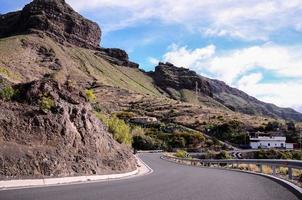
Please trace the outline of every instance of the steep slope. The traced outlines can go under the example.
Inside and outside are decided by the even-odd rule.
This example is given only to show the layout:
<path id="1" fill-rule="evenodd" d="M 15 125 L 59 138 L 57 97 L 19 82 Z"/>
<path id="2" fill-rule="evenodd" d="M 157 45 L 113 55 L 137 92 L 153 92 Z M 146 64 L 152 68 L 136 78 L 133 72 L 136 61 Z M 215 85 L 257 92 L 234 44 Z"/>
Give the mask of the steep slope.
<path id="1" fill-rule="evenodd" d="M 130 150 L 116 142 L 108 132 L 104 126 L 94 115 L 90 105 L 77 89 L 70 87 L 72 86 L 62 85 L 51 79 L 43 79 L 41 80 L 15 86 L 14 89 L 19 92 L 14 96 L 12 101 L 6 102 L 0 99 L 0 179 L 11 178 L 65 176 L 81 175 L 104 174 L 115 172 L 121 172 L 130 171 L 135 169 L 135 160 Z"/>
<path id="2" fill-rule="evenodd" d="M 154 79 L 157 86 L 166 92 L 170 96 L 175 99 L 183 100 L 194 103 L 200 103 L 209 106 L 220 107 L 225 109 L 227 108 L 233 111 L 253 115 L 261 115 L 276 118 L 281 118 L 287 120 L 291 120 L 302 121 L 302 114 L 290 108 L 281 108 L 274 105 L 262 102 L 235 88 L 228 86 L 224 82 L 207 78 L 199 75 L 195 72 L 184 68 L 179 68 L 169 63 L 159 63 L 154 72 L 150 74 Z"/>
<path id="3" fill-rule="evenodd" d="M 24 7 L 22 11 L 0 15 L 0 74 L 15 83 L 26 82 L 39 79 L 48 74 L 56 74 L 56 78 L 63 84 L 66 80 L 72 80 L 78 85 L 83 88 L 89 87 L 95 84 L 100 83 L 128 89 L 132 91 L 148 94 L 161 95 L 154 86 L 151 78 L 147 76 L 139 69 L 137 64 L 130 61 L 126 52 L 119 49 L 99 48 L 101 30 L 97 24 L 86 19 L 77 13 L 63 0 L 35 0 Z"/>
<path id="4" fill-rule="evenodd" d="M 34 80 L 38 80 L 47 74 L 55 74 L 56 78 L 63 84 L 66 80 L 73 80 L 74 83 L 84 88 L 92 86 L 93 84 L 100 83 L 130 90 L 136 92 L 146 94 L 161 95 L 155 87 L 152 79 L 139 69 L 121 65 L 121 66 L 112 63 L 108 58 L 115 59 L 100 51 L 81 48 L 76 46 L 64 46 L 55 42 L 49 37 L 45 35 L 29 34 L 31 35 L 19 35 L 0 39 L 0 75 L 15 83 L 22 83 Z"/>
<path id="5" fill-rule="evenodd" d="M 85 89 L 97 85 L 98 81 L 143 92 L 147 90 L 126 74 L 118 73 L 123 66 L 116 67 L 111 62 L 120 61 L 136 73 L 142 73 L 133 62 L 128 62 L 127 57 L 112 58 L 110 63 L 108 60 L 117 50 L 100 49 L 99 45 L 101 32 L 98 25 L 84 18 L 75 12 L 62 0 L 34 0 L 21 11 L 0 16 L 0 87 L 1 91 L 0 104 L 0 179 L 86 175 L 115 173 L 133 171 L 136 167 L 136 162 L 129 147 L 115 141 L 102 123 L 95 117 L 93 109 L 83 93 Z M 106 77 L 115 72 L 122 75 L 114 77 Z M 151 84 L 152 79 L 143 80 Z M 99 51 L 103 55 L 95 55 Z"/>

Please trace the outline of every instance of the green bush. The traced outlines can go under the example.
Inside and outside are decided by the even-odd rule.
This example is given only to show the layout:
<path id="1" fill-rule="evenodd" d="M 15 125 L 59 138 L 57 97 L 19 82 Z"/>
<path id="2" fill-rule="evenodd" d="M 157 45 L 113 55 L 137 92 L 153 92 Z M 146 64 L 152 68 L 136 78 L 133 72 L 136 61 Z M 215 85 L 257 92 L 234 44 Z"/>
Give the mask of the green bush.
<path id="1" fill-rule="evenodd" d="M 268 150 L 261 150 L 254 153 L 254 158 L 257 159 L 287 159 L 302 160 L 302 152 L 300 151 L 281 151 L 277 149 L 270 149 Z"/>
<path id="2" fill-rule="evenodd" d="M 188 154 L 186 151 L 182 150 L 178 150 L 175 154 L 176 157 L 182 158 L 186 158 Z"/>
<path id="3" fill-rule="evenodd" d="M 231 159 L 231 156 L 225 151 L 221 151 L 220 153 L 216 155 L 216 159 Z"/>
<path id="4" fill-rule="evenodd" d="M 114 115 L 110 117 L 108 117 L 101 113 L 95 112 L 96 117 L 97 117 L 108 127 L 108 131 L 112 134 L 114 139 L 120 143 L 126 144 L 127 145 L 131 145 L 132 143 L 132 139 L 131 130 L 130 126 L 125 123 L 125 121 L 118 118 Z"/>
<path id="5" fill-rule="evenodd" d="M 150 136 L 142 135 L 135 135 L 134 137 L 133 135 L 133 139 L 132 146 L 133 148 L 139 150 L 156 150 L 164 148 L 162 141 L 159 140 L 151 137 Z"/>
<path id="6" fill-rule="evenodd" d="M 196 148 L 201 142 L 205 141 L 205 138 L 201 133 L 197 132 L 179 132 L 175 133 L 163 133 L 159 134 L 158 138 L 166 142 L 169 148 Z"/>
<path id="7" fill-rule="evenodd" d="M 41 110 L 45 111 L 45 112 L 50 110 L 54 108 L 55 107 L 55 103 L 53 99 L 50 97 L 44 96 L 41 98 L 40 105 Z"/>
<path id="8" fill-rule="evenodd" d="M 223 141 L 228 141 L 234 144 L 247 144 L 248 142 L 248 138 L 245 132 L 246 132 L 244 128 L 243 124 L 237 121 L 233 120 L 233 121 L 228 122 L 218 125 L 209 125 L 207 129 L 209 130 L 208 134 Z"/>
<path id="9" fill-rule="evenodd" d="M 132 142 L 131 129 L 123 120 L 121 120 L 114 115 L 108 121 L 108 128 L 109 132 L 113 134 L 114 139 L 118 141 L 119 143 L 123 143 L 129 145 L 131 145 Z"/>
<path id="10" fill-rule="evenodd" d="M 9 101 L 14 97 L 18 95 L 18 90 L 14 90 L 11 86 L 7 86 L 3 88 L 0 92 L 0 98 L 6 101 Z"/>
<path id="11" fill-rule="evenodd" d="M 121 111 L 123 112 L 119 112 L 115 113 L 118 118 L 126 120 L 129 119 L 133 118 L 135 115 L 135 113 L 126 111 Z"/>
<path id="12" fill-rule="evenodd" d="M 85 90 L 86 98 L 87 98 L 89 102 L 94 103 L 96 101 L 96 97 L 94 93 L 94 90 L 92 89 L 87 89 Z"/>

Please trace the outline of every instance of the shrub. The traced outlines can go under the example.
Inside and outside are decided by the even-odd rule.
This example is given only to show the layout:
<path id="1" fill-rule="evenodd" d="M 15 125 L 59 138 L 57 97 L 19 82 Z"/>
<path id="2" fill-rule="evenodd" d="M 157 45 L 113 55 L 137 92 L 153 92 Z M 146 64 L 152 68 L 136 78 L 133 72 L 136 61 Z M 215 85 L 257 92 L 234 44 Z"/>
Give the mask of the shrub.
<path id="1" fill-rule="evenodd" d="M 7 86 L 3 88 L 0 92 L 0 98 L 6 101 L 8 101 L 12 99 L 13 97 L 17 95 L 18 91 L 13 89 L 11 86 Z"/>
<path id="2" fill-rule="evenodd" d="M 114 139 L 118 141 L 119 143 L 123 143 L 128 145 L 131 144 L 132 139 L 131 136 L 130 127 L 122 120 L 121 120 L 114 115 L 108 121 L 108 128 L 109 132 L 113 134 Z"/>
<path id="3" fill-rule="evenodd" d="M 182 150 L 178 150 L 175 154 L 176 157 L 182 158 L 186 158 L 188 154 L 186 151 Z"/>
<path id="4" fill-rule="evenodd" d="M 201 133 L 197 132 L 176 132 L 178 133 L 174 133 L 168 134 L 170 133 L 165 133 L 159 134 L 159 138 L 164 141 L 166 141 L 166 142 L 170 149 L 171 148 L 196 148 L 201 142 L 205 141 L 205 138 Z"/>
<path id="5" fill-rule="evenodd" d="M 231 156 L 225 151 L 221 151 L 220 153 L 216 155 L 216 159 L 231 159 Z"/>
<path id="6" fill-rule="evenodd" d="M 133 118 L 135 115 L 133 112 L 123 111 L 121 112 L 116 113 L 116 116 L 121 119 L 125 119 L 124 120 Z"/>
<path id="7" fill-rule="evenodd" d="M 89 102 L 94 103 L 96 101 L 96 97 L 94 93 L 94 90 L 92 89 L 86 89 L 85 92 L 86 98 L 87 98 Z"/>
<path id="8" fill-rule="evenodd" d="M 131 132 L 133 136 L 141 136 L 145 135 L 145 132 L 143 128 L 137 126 L 133 128 Z"/>
<path id="9" fill-rule="evenodd" d="M 40 105 L 41 110 L 45 111 L 46 112 L 54 108 L 55 107 L 55 103 L 53 99 L 50 97 L 44 96 L 41 98 Z"/>
<path id="10" fill-rule="evenodd" d="M 132 143 L 132 141 L 131 128 L 124 122 L 125 121 L 118 118 L 114 115 L 111 117 L 107 117 L 103 114 L 101 113 L 95 112 L 96 116 L 108 127 L 108 131 L 112 134 L 114 139 L 120 143 L 126 144 L 127 145 L 131 145 Z"/>
<path id="11" fill-rule="evenodd" d="M 163 148 L 164 148 L 162 141 L 159 140 L 151 137 L 150 136 L 142 135 L 136 135 L 132 137 L 134 138 L 133 139 L 132 146 L 133 148 L 139 150 L 157 150 Z"/>

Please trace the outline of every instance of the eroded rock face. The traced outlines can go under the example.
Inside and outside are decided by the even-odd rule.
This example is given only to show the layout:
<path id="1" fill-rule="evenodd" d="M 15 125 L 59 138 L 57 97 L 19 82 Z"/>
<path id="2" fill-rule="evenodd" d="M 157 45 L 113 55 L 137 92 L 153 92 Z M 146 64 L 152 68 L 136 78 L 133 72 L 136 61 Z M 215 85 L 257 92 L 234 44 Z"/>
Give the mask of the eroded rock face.
<path id="1" fill-rule="evenodd" d="M 200 76 L 194 71 L 185 68 L 181 68 L 177 67 L 170 63 L 159 63 L 159 65 L 155 67 L 155 70 L 151 75 L 155 81 L 156 85 L 158 85 L 161 89 L 166 90 L 166 88 L 173 88 L 177 90 L 183 89 L 194 90 L 195 90 L 197 84 L 199 90 L 203 93 L 209 96 L 212 96 L 211 88 L 209 83 L 207 80 Z"/>
<path id="2" fill-rule="evenodd" d="M 34 0 L 33 2 L 25 6 L 22 11 L 10 13 L 4 15 L 0 15 L 0 37 L 4 37 L 16 34 L 39 31 L 44 33 L 61 43 L 67 42 L 74 45 L 81 47 L 94 49 L 99 47 L 101 35 L 101 31 L 99 27 L 96 23 L 84 18 L 72 9 L 69 5 L 65 3 L 65 0 Z"/>
<path id="3" fill-rule="evenodd" d="M 44 79 L 41 81 L 37 81 L 22 85 L 17 86 L 20 92 L 19 98 L 11 102 L 5 102 L 0 99 L 0 179 L 11 178 L 29 177 L 68 176 L 83 175 L 104 174 L 130 171 L 134 170 L 136 164 L 131 152 L 128 148 L 116 142 L 108 132 L 104 126 L 94 115 L 91 107 L 77 90 L 69 87 L 60 85 L 56 82 L 50 79 Z M 51 99 L 55 102 L 55 106 L 48 112 L 42 112 L 40 106 L 41 97 L 47 97 Z"/>

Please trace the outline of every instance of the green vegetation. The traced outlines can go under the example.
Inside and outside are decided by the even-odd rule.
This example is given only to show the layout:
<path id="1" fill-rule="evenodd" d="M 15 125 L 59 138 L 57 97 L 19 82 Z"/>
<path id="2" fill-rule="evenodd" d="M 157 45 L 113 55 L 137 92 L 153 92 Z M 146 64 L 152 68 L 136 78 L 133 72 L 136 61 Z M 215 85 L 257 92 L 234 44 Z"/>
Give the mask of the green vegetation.
<path id="1" fill-rule="evenodd" d="M 246 134 L 244 128 L 240 122 L 234 120 L 229 122 L 228 122 L 218 125 L 213 125 L 208 127 L 209 132 L 209 136 L 210 135 L 219 139 L 223 141 L 228 141 L 234 144 L 239 144 L 237 145 L 243 144 L 247 144 L 249 143 L 248 139 L 249 139 Z"/>
<path id="2" fill-rule="evenodd" d="M 133 138 L 132 146 L 134 149 L 143 150 L 156 150 L 163 149 L 165 148 L 164 143 L 160 140 L 156 139 L 146 135 L 134 135 Z"/>
<path id="3" fill-rule="evenodd" d="M 10 101 L 13 98 L 17 96 L 18 96 L 19 92 L 20 91 L 16 90 L 10 86 L 8 86 L 4 87 L 1 91 L 0 89 L 0 98 L 6 101 Z"/>
<path id="4" fill-rule="evenodd" d="M 185 132 L 167 133 L 162 133 L 158 135 L 158 138 L 165 142 L 167 146 L 169 149 L 178 148 L 193 148 L 191 149 L 197 148 L 200 143 L 205 141 L 205 138 L 201 133 L 197 132 L 187 132 L 183 131 Z"/>
<path id="5" fill-rule="evenodd" d="M 178 150 L 174 155 L 179 158 L 186 158 L 188 154 L 186 151 L 182 150 Z"/>
<path id="6" fill-rule="evenodd" d="M 46 112 L 54 108 L 55 106 L 55 102 L 52 98 L 47 96 L 43 96 L 40 101 L 40 106 L 41 110 L 45 111 Z"/>
<path id="7" fill-rule="evenodd" d="M 126 144 L 127 145 L 131 145 L 132 143 L 131 127 L 125 123 L 125 121 L 120 119 L 115 115 L 108 117 L 100 113 L 95 112 L 96 116 L 108 127 L 108 131 L 112 134 L 114 139 L 120 143 Z"/>
<path id="8" fill-rule="evenodd" d="M 261 150 L 254 153 L 254 158 L 257 159 L 287 159 L 302 160 L 302 151 L 282 151 L 275 149 L 271 149 L 266 151 L 265 150 Z"/>
<path id="9" fill-rule="evenodd" d="M 89 102 L 94 103 L 96 101 L 96 97 L 94 93 L 94 90 L 92 89 L 86 89 L 85 92 L 86 98 L 87 98 Z"/>
<path id="10" fill-rule="evenodd" d="M 119 118 L 124 120 L 128 120 L 134 117 L 135 115 L 135 113 L 126 111 L 121 111 L 123 112 L 118 112 L 114 114 Z"/>
<path id="11" fill-rule="evenodd" d="M 2 67 L 0 67 L 0 75 L 1 75 L 9 79 L 15 80 L 19 80 L 20 79 L 16 74 L 12 73 L 9 69 Z"/>
<path id="12" fill-rule="evenodd" d="M 215 158 L 218 159 L 231 159 L 231 157 L 226 151 L 222 151 L 218 154 L 217 154 Z"/>

